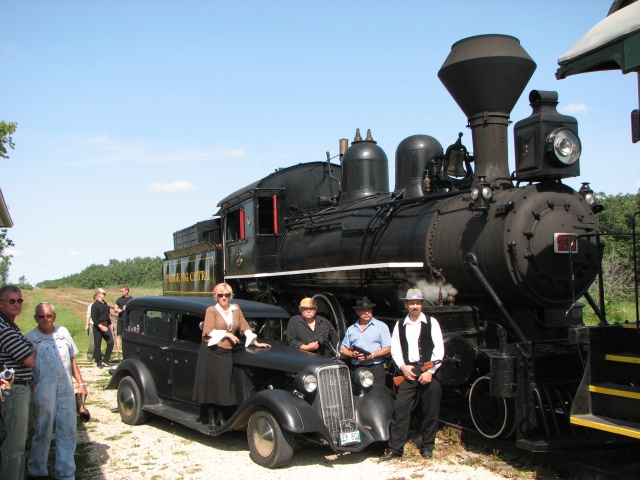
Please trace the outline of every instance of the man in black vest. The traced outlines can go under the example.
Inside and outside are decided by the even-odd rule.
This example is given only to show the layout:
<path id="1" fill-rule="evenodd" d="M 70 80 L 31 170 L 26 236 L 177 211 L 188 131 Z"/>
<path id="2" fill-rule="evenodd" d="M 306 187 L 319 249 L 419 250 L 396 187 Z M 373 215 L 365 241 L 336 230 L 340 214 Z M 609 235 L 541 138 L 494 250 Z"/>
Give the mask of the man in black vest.
<path id="1" fill-rule="evenodd" d="M 436 319 L 423 315 L 422 310 L 425 300 L 420 289 L 409 289 L 405 298 L 402 299 L 409 313 L 405 319 L 397 322 L 392 335 L 391 354 L 396 365 L 406 379 L 399 385 L 395 401 L 387 452 L 379 460 L 386 461 L 403 455 L 404 444 L 408 440 L 411 410 L 415 403 L 416 397 L 420 396 L 423 419 L 421 427 L 422 439 L 420 447 L 423 458 L 431 458 L 437 433 L 441 394 L 441 386 L 439 378 L 435 374 L 439 366 L 438 364 L 421 372 L 423 364 L 430 361 L 442 360 L 444 356 L 444 345 L 440 325 Z"/>

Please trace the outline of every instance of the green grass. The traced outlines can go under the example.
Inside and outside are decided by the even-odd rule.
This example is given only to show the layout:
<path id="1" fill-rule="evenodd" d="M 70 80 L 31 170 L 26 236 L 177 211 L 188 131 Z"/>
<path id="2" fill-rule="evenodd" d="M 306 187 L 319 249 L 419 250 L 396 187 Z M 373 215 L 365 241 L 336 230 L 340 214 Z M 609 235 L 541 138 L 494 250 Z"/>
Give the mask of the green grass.
<path id="1" fill-rule="evenodd" d="M 608 323 L 620 323 L 629 322 L 634 323 L 636 318 L 635 307 L 635 301 L 611 301 L 606 306 L 606 318 Z M 585 325 L 592 326 L 598 325 L 600 323 L 598 318 L 584 299 L 580 299 L 585 305 L 583 312 L 584 321 Z"/>

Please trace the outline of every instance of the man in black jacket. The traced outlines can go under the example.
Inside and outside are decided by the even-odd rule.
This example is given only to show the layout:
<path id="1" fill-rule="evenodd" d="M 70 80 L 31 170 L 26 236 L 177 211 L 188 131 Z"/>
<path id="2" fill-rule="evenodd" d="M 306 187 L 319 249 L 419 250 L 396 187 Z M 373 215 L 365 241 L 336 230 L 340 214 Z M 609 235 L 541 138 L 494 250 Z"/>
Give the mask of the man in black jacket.
<path id="1" fill-rule="evenodd" d="M 113 334 L 111 327 L 110 308 L 105 301 L 106 291 L 99 287 L 96 291 L 96 300 L 91 306 L 91 317 L 94 323 L 93 327 L 94 331 L 94 359 L 98 368 L 110 367 L 109 362 L 114 345 Z M 106 342 L 106 349 L 103 357 L 101 347 L 103 338 Z"/>
<path id="2" fill-rule="evenodd" d="M 306 297 L 300 303 L 299 308 L 300 314 L 292 317 L 288 322 L 286 334 L 288 345 L 291 347 L 328 357 L 332 356 L 332 351 L 327 347 L 327 342 L 331 342 L 332 347 L 337 350 L 339 339 L 337 333 L 330 322 L 323 317 L 316 315 L 317 309 L 316 301 L 312 298 Z"/>

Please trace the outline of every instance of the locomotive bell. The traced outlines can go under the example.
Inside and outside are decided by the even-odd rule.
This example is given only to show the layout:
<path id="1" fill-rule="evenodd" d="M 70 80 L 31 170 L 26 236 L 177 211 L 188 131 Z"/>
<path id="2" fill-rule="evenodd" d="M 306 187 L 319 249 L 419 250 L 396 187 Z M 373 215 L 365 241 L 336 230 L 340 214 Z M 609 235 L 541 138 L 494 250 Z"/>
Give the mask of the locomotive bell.
<path id="1" fill-rule="evenodd" d="M 342 182 L 340 198 L 340 203 L 356 200 L 377 194 L 389 192 L 388 169 L 388 159 L 383 149 L 379 147 L 373 139 L 369 129 L 365 140 L 361 137 L 359 129 L 357 129 L 355 138 L 351 146 L 347 149 L 342 158 Z"/>
<path id="2" fill-rule="evenodd" d="M 547 179 L 558 179 L 578 176 L 580 172 L 579 167 L 579 159 L 581 152 L 581 145 L 578 136 L 578 129 L 577 120 L 573 117 L 558 113 L 556 109 L 558 102 L 558 94 L 554 91 L 546 91 L 532 90 L 529 96 L 530 104 L 533 110 L 530 116 L 516 123 L 514 130 L 515 144 L 516 176 L 517 180 L 530 181 L 541 181 Z"/>

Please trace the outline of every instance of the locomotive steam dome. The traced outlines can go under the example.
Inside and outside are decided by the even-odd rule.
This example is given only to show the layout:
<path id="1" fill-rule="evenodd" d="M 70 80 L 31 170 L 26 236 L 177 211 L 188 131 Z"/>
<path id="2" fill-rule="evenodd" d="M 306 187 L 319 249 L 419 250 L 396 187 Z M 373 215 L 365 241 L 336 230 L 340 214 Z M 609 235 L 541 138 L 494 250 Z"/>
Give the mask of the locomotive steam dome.
<path id="1" fill-rule="evenodd" d="M 367 131 L 367 136 L 363 141 L 357 128 L 355 139 L 346 151 L 342 159 L 342 187 L 340 197 L 340 203 L 356 200 L 377 194 L 389 192 L 388 159 L 383 149 L 373 140 L 370 130 Z"/>

